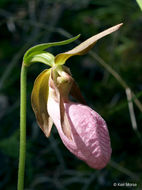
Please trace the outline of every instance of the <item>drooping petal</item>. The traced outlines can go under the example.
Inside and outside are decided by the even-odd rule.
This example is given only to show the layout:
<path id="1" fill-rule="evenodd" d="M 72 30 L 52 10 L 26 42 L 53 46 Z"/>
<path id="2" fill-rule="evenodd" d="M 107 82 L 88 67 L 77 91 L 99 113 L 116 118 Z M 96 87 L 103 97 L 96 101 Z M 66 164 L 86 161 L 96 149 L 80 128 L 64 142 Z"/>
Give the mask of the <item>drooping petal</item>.
<path id="1" fill-rule="evenodd" d="M 65 110 L 64 105 L 62 94 L 60 88 L 59 88 L 54 80 L 54 73 L 52 69 L 50 77 L 50 82 L 52 85 L 50 86 L 49 84 L 49 94 L 48 103 L 49 105 L 53 98 L 57 103 L 59 111 L 59 116 L 60 124 L 62 128 L 64 134 L 68 139 L 72 139 L 71 134 L 71 130 L 70 123 L 69 123 L 67 115 Z M 56 107 L 55 109 L 55 115 L 56 113 Z M 57 95 L 56 96 L 54 95 L 53 94 L 53 93 Z M 56 92 L 53 92 L 54 91 Z"/>
<path id="2" fill-rule="evenodd" d="M 31 98 L 32 106 L 33 109 L 36 116 L 36 117 L 38 124 L 43 131 L 47 137 L 49 137 L 53 122 L 49 115 L 47 111 L 47 106 L 48 97 L 49 87 L 48 83 L 51 70 L 52 69 L 47 69 L 49 70 L 45 70 L 36 78 L 32 92 Z"/>
<path id="3" fill-rule="evenodd" d="M 71 50 L 57 55 L 55 58 L 55 64 L 59 65 L 63 65 L 67 59 L 71 57 L 71 56 L 78 55 L 82 55 L 88 52 L 94 45 L 98 40 L 107 35 L 117 30 L 121 27 L 122 23 L 120 24 L 119 24 L 108 29 L 90 38 L 85 41 Z"/>
<path id="4" fill-rule="evenodd" d="M 68 119 L 66 111 L 64 107 L 64 104 L 63 99 L 60 93 L 60 100 L 59 104 L 60 112 L 60 120 L 62 129 L 64 133 L 68 138 L 68 139 L 72 139 L 71 132 L 71 128 L 70 123 Z"/>
<path id="5" fill-rule="evenodd" d="M 60 111 L 57 102 L 52 99 L 51 100 L 48 104 L 48 108 L 49 114 L 54 122 L 56 126 L 60 136 L 64 144 L 68 149 L 71 152 L 75 155 L 80 159 L 84 161 L 91 167 L 97 169 L 101 169 L 105 167 L 109 161 L 111 156 L 111 148 L 109 135 L 107 127 L 105 122 L 101 116 L 93 110 L 87 106 L 85 105 L 69 102 L 71 103 L 64 103 L 64 106 L 70 123 L 72 136 L 72 140 L 66 137 L 62 129 L 60 122 Z"/>

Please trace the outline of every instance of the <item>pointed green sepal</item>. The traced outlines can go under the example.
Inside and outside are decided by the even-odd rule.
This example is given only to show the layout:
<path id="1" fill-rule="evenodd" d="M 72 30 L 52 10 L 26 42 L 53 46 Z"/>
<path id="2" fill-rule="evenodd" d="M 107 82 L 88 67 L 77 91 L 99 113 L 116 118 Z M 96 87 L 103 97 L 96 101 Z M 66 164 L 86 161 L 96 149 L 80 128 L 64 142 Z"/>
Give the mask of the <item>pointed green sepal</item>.
<path id="1" fill-rule="evenodd" d="M 31 55 L 33 58 L 33 54 L 35 57 L 37 53 L 38 55 L 44 52 L 44 50 L 45 50 L 50 47 L 57 46 L 65 45 L 70 43 L 74 41 L 80 37 L 80 34 L 75 37 L 71 38 L 70 39 L 58 42 L 48 43 L 40 44 L 33 47 L 26 51 L 25 55 L 24 56 L 23 60 L 26 66 L 29 66 L 30 64 L 30 59 Z"/>

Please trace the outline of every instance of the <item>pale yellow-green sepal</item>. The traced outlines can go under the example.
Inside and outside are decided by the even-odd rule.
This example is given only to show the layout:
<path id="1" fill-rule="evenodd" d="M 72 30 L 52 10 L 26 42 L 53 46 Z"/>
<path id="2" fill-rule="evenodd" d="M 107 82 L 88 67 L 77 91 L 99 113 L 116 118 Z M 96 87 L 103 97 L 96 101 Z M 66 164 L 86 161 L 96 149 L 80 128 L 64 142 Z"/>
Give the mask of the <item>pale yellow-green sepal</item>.
<path id="1" fill-rule="evenodd" d="M 71 56 L 78 55 L 82 55 L 88 52 L 94 45 L 98 40 L 107 35 L 119 29 L 122 24 L 123 23 L 116 25 L 98 34 L 93 36 L 82 43 L 71 50 L 57 55 L 55 58 L 55 64 L 59 65 L 63 65 L 67 59 L 71 57 Z"/>
<path id="2" fill-rule="evenodd" d="M 45 70 L 41 73 L 39 75 L 36 79 L 34 83 L 34 87 L 33 88 L 31 97 L 32 107 L 36 116 L 36 117 L 38 124 L 43 131 L 47 137 L 49 137 L 53 123 L 47 111 L 47 103 L 48 99 L 49 87 L 48 83 L 51 70 L 52 69 L 47 69 L 49 70 Z"/>

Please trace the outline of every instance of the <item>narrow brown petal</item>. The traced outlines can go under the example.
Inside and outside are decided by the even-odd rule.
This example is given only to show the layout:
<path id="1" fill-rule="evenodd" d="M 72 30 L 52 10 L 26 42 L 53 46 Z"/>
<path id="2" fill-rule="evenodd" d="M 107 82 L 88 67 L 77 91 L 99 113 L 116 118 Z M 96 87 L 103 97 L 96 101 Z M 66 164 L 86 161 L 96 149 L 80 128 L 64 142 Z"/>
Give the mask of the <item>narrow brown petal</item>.
<path id="1" fill-rule="evenodd" d="M 81 93 L 80 89 L 76 82 L 73 80 L 72 88 L 71 89 L 70 94 L 77 100 L 81 103 L 84 104 L 86 104 L 86 102 L 84 98 Z"/>
<path id="2" fill-rule="evenodd" d="M 60 112 L 61 126 L 64 133 L 69 139 L 72 139 L 71 134 L 71 129 L 69 121 L 64 107 L 64 104 L 61 93 L 60 96 L 60 103 L 59 101 Z"/>

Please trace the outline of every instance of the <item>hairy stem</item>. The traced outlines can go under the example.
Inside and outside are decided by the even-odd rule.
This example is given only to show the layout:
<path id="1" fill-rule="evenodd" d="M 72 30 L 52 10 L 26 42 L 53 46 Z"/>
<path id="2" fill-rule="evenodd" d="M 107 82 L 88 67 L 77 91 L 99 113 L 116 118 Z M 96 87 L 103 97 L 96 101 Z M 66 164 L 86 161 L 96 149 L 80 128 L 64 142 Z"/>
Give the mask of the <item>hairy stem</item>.
<path id="1" fill-rule="evenodd" d="M 20 138 L 19 161 L 18 178 L 18 184 L 17 189 L 19 190 L 23 190 L 24 188 L 24 178 L 25 164 L 26 148 L 26 89 L 27 71 L 27 67 L 23 64 L 22 63 L 21 76 L 21 80 L 20 85 L 21 83 L 20 90 Z"/>

